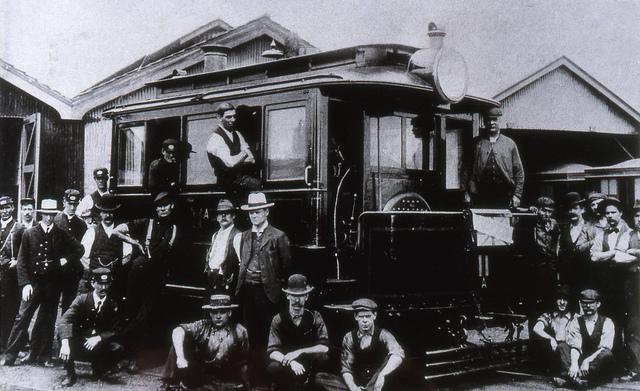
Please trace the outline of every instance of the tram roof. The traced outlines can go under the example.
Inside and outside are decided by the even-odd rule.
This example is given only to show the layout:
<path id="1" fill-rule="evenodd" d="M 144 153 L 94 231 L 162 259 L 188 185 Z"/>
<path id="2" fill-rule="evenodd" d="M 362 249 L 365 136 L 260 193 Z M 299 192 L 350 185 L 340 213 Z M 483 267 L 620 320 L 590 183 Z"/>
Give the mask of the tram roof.
<path id="1" fill-rule="evenodd" d="M 190 75 L 172 77 L 147 83 L 164 91 L 159 98 L 111 108 L 104 112 L 105 116 L 187 105 L 195 103 L 235 98 L 243 95 L 272 93 L 303 88 L 337 86 L 384 86 L 435 94 L 435 87 L 426 80 L 406 71 L 409 58 L 418 48 L 404 45 L 390 44 L 379 45 L 363 45 L 277 60 L 269 62 Z M 500 105 L 496 100 L 467 94 L 461 102 L 452 105 L 453 108 L 460 109 L 468 107 L 483 108 Z"/>

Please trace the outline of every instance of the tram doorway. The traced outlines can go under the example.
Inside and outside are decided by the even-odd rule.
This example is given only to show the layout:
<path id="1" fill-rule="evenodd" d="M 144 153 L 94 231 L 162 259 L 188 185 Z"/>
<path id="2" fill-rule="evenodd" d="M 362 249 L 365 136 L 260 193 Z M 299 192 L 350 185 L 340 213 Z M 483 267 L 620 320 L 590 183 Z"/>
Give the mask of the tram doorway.
<path id="1" fill-rule="evenodd" d="M 5 195 L 9 195 L 15 199 L 18 193 L 18 175 L 19 155 L 20 135 L 23 122 L 23 118 L 0 118 L 0 154 L 3 158 L 3 166 L 0 172 L 0 194 Z"/>

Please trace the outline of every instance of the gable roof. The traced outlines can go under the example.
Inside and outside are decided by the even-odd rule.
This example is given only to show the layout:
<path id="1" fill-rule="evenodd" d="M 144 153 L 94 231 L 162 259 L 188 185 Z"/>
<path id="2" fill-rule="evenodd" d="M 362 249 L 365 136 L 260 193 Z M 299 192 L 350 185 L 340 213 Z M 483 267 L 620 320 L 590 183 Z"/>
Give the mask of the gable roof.
<path id="1" fill-rule="evenodd" d="M 32 77 L 0 58 L 0 78 L 44 103 L 50 106 L 58 112 L 62 119 L 77 119 L 73 112 L 71 100 L 52 88 Z"/>
<path id="2" fill-rule="evenodd" d="M 550 73 L 560 68 L 564 67 L 578 78 L 596 91 L 613 105 L 625 113 L 637 123 L 640 124 L 640 113 L 597 80 L 581 68 L 566 56 L 562 56 L 554 61 L 494 96 L 494 100 L 503 101 L 512 95 L 521 90 Z"/>

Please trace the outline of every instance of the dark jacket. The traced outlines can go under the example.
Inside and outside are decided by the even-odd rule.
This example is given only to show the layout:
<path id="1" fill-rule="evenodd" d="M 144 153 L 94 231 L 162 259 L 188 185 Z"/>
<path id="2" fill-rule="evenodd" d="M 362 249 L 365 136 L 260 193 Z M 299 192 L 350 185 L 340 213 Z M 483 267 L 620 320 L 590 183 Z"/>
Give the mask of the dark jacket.
<path id="1" fill-rule="evenodd" d="M 64 212 L 59 212 L 54 218 L 54 224 L 61 229 L 67 232 L 74 238 L 79 241 L 81 241 L 83 236 L 87 229 L 87 227 L 85 223 L 82 219 L 75 215 L 69 220 Z M 78 271 L 84 270 L 80 262 L 80 257 L 74 257 L 69 260 L 69 265 L 67 269 Z"/>
<path id="2" fill-rule="evenodd" d="M 116 303 L 107 296 L 99 313 L 95 309 L 95 304 L 92 292 L 78 295 L 69 308 L 62 316 L 58 325 L 59 335 L 61 339 L 77 337 L 91 337 L 95 329 L 95 335 L 99 335 L 104 340 L 108 340 L 114 338 L 119 332 L 120 323 L 119 309 Z"/>
<path id="3" fill-rule="evenodd" d="M 6 264 L 13 258 L 17 258 L 22 240 L 22 235 L 25 229 L 25 227 L 14 219 L 4 230 L 0 228 L 0 264 Z M 9 238 L 10 234 L 12 238 Z"/>
<path id="4" fill-rule="evenodd" d="M 281 293 L 281 288 L 286 278 L 291 262 L 291 256 L 289 240 L 285 233 L 269 224 L 262 234 L 261 243 L 257 256 L 260 263 L 262 283 L 266 294 L 272 303 L 277 303 L 280 301 Z M 241 234 L 240 253 L 240 267 L 236 291 L 236 295 L 240 292 L 247 273 L 247 269 L 251 256 L 251 228 Z"/>
<path id="5" fill-rule="evenodd" d="M 152 194 L 157 194 L 163 191 L 173 192 L 177 191 L 178 187 L 179 166 L 177 162 L 173 163 L 168 162 L 162 157 L 151 162 L 149 167 L 148 184 L 149 189 Z"/>
<path id="6" fill-rule="evenodd" d="M 508 137 L 500 134 L 493 146 L 496 162 L 498 167 L 502 173 L 504 178 L 513 188 L 513 194 L 521 198 L 523 190 L 525 177 L 523 167 L 517 147 L 514 141 Z M 474 141 L 475 145 L 474 150 L 474 159 L 471 176 L 468 185 L 468 190 L 470 193 L 477 194 L 478 190 L 477 186 L 486 164 L 489 158 L 492 146 L 487 135 L 484 137 L 477 137 Z"/>
<path id="7" fill-rule="evenodd" d="M 51 230 L 49 240 L 46 236 L 40 223 L 24 232 L 17 261 L 18 283 L 20 287 L 37 282 L 37 279 L 46 278 L 52 274 L 60 271 L 61 267 L 60 262 L 60 258 L 68 258 L 81 257 L 84 251 L 82 245 L 70 235 L 53 224 Z"/>

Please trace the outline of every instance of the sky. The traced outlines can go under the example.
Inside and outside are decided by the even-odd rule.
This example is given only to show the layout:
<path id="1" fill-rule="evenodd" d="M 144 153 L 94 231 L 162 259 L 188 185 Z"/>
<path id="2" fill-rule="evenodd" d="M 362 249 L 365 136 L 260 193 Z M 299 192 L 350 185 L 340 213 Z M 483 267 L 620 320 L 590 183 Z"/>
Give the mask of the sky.
<path id="1" fill-rule="evenodd" d="M 234 27 L 266 14 L 321 49 L 326 50 L 368 43 L 397 43 L 423 47 L 427 45 L 427 25 L 432 20 L 447 32 L 446 45 L 458 51 L 465 57 L 469 70 L 469 91 L 484 96 L 493 96 L 561 56 L 565 55 L 640 112 L 640 0 L 568 0 L 562 1 L 540 0 L 432 0 L 388 0 L 384 1 L 364 0 L 277 0 L 267 1 L 233 0 L 0 0 L 0 58 L 66 95 L 71 97 L 124 66 L 219 17 Z"/>

